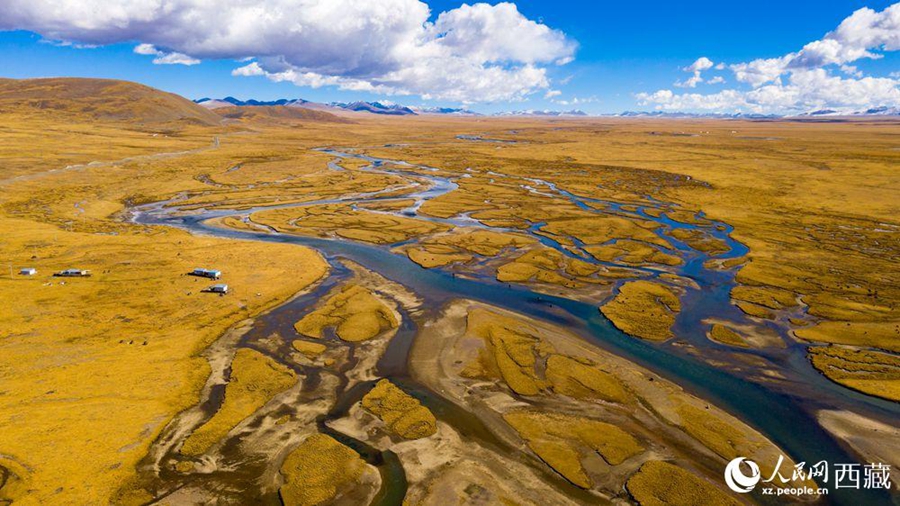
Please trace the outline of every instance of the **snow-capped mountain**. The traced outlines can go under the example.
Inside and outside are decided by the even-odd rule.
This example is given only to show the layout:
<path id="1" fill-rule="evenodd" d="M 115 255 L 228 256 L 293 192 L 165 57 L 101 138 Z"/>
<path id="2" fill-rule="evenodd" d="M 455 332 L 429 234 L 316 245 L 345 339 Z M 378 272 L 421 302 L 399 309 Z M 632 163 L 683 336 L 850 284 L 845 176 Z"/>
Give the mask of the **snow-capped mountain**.
<path id="1" fill-rule="evenodd" d="M 481 116 L 481 114 L 464 108 L 434 107 L 409 107 L 418 114 L 450 115 L 459 116 Z"/>
<path id="2" fill-rule="evenodd" d="M 625 111 L 621 113 L 608 115 L 606 116 L 632 118 L 690 118 L 713 119 L 764 119 L 777 118 L 780 116 L 754 113 L 701 113 L 658 111 Z"/>
<path id="3" fill-rule="evenodd" d="M 243 101 L 230 96 L 222 99 L 201 98 L 193 101 L 202 106 L 212 109 L 223 107 L 240 106 L 303 106 L 309 102 L 302 99 L 282 99 L 271 101 L 260 101 L 253 99 Z"/>
<path id="4" fill-rule="evenodd" d="M 826 109 L 811 111 L 797 115 L 797 116 L 808 117 L 835 116 L 900 116 L 900 107 L 881 106 L 859 110 L 840 110 Z"/>
<path id="5" fill-rule="evenodd" d="M 415 115 L 416 113 L 411 109 L 402 105 L 385 102 L 375 102 L 355 101 L 357 102 L 345 103 L 333 102 L 328 105 L 350 111 L 363 112 L 367 112 L 375 114 L 392 115 Z"/>
<path id="6" fill-rule="evenodd" d="M 517 111 L 507 111 L 496 113 L 493 116 L 526 116 L 549 117 L 584 117 L 589 116 L 584 111 L 578 110 L 563 111 L 549 110 L 521 110 Z"/>

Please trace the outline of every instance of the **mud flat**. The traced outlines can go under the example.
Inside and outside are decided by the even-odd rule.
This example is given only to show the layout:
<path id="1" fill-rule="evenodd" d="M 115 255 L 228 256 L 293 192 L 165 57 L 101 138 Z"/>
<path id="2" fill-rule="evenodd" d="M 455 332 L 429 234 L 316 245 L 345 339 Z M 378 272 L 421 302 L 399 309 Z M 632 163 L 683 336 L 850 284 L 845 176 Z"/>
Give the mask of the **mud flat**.
<path id="1" fill-rule="evenodd" d="M 439 317 L 426 323 L 412 350 L 410 366 L 413 379 L 474 415 L 501 444 L 524 450 L 514 459 L 544 473 L 538 475 L 551 489 L 580 490 L 597 500 L 625 499 L 624 484 L 645 462 L 663 460 L 688 470 L 710 490 L 711 497 L 722 492 L 719 477 L 723 464 L 738 455 L 753 454 L 755 462 L 775 462 L 782 451 L 748 426 L 714 406 L 687 393 L 679 387 L 634 364 L 601 351 L 563 329 L 490 306 L 468 301 L 452 302 Z M 604 424 L 611 426 L 605 430 L 596 429 Z M 610 439 L 595 439 L 605 433 Z"/>
<path id="2" fill-rule="evenodd" d="M 847 444 L 861 457 L 861 461 L 867 463 L 882 463 L 891 467 L 890 473 L 893 490 L 900 490 L 900 429 L 896 426 L 886 424 L 849 411 L 819 411 L 818 418 L 823 427 L 837 438 Z"/>

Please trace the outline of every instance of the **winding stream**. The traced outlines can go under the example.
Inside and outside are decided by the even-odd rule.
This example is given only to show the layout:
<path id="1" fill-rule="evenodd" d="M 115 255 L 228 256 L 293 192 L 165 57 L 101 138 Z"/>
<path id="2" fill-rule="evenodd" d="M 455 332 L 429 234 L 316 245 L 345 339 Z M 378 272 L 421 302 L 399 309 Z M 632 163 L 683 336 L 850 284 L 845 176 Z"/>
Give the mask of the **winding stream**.
<path id="1" fill-rule="evenodd" d="M 364 169 L 402 177 L 419 184 L 407 195 L 386 197 L 379 192 L 303 203 L 245 209 L 238 211 L 221 209 L 180 212 L 176 200 L 133 208 L 133 218 L 136 223 L 179 227 L 193 233 L 228 238 L 305 245 L 321 251 L 333 269 L 326 283 L 330 286 L 347 274 L 340 261 L 348 259 L 418 294 L 425 308 L 438 308 L 455 299 L 471 299 L 562 325 L 602 348 L 637 363 L 730 412 L 765 435 L 800 462 L 814 463 L 823 460 L 833 463 L 856 462 L 855 458 L 820 426 L 813 415 L 819 409 L 849 409 L 874 418 L 898 420 L 900 405 L 856 393 L 825 379 L 812 368 L 805 357 L 805 346 L 788 343 L 787 349 L 734 350 L 706 339 L 703 319 L 713 316 L 739 322 L 749 321 L 730 301 L 730 291 L 734 284 L 734 270 L 707 269 L 704 264 L 711 256 L 676 240 L 664 232 L 676 228 L 698 229 L 726 243 L 730 251 L 713 258 L 724 259 L 745 256 L 748 248 L 730 237 L 731 226 L 711 220 L 702 226 L 671 220 L 665 213 L 674 209 L 671 205 L 648 199 L 623 210 L 622 204 L 574 195 L 544 180 L 520 178 L 528 190 L 567 200 L 587 212 L 625 215 L 659 223 L 658 233 L 685 262 L 674 273 L 693 279 L 700 288 L 688 288 L 682 300 L 683 308 L 674 328 L 677 336 L 691 345 L 697 354 L 671 343 L 657 344 L 628 336 L 614 327 L 598 310 L 598 304 L 539 293 L 525 286 L 500 283 L 491 278 L 458 276 L 446 269 L 423 269 L 405 256 L 390 252 L 391 247 L 349 241 L 221 228 L 207 222 L 210 218 L 247 215 L 260 210 L 341 202 L 364 202 L 413 198 L 414 204 L 394 214 L 462 226 L 477 226 L 499 231 L 465 215 L 446 219 L 419 215 L 422 203 L 458 188 L 454 179 L 435 174 L 439 169 L 330 149 L 321 149 L 339 159 L 353 157 L 370 162 Z M 775 383 L 752 381 L 748 374 L 716 368 L 697 356 L 723 356 L 727 353 L 753 355 L 769 362 L 788 380 Z M 398 461 L 391 464 L 389 452 L 378 452 L 355 440 L 347 442 L 380 468 L 386 483 L 379 495 L 380 504 L 396 504 L 406 487 Z M 565 255 L 598 264 L 627 268 L 645 277 L 656 277 L 664 271 L 598 261 L 582 250 L 575 238 L 561 238 L 575 246 L 564 246 L 560 240 L 540 232 L 541 223 L 524 232 Z M 834 504 L 892 504 L 891 497 L 886 491 L 833 489 L 827 500 Z M 379 374 L 394 378 L 405 377 L 405 354 L 416 332 L 409 327 L 400 342 L 379 364 Z M 328 430 L 325 420 L 338 416 L 356 400 L 355 387 L 343 393 L 334 409 L 320 420 L 319 427 Z M 291 322 L 300 318 L 301 303 L 291 303 Z M 419 393 L 427 405 L 429 392 Z M 328 167 L 337 171 L 340 165 L 331 162 Z"/>

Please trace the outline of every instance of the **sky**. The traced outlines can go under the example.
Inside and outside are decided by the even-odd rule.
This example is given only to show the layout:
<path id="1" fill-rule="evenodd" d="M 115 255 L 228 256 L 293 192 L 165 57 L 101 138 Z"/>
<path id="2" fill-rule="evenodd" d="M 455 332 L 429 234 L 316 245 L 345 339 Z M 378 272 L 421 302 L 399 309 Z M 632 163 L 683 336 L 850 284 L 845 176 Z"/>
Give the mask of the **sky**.
<path id="1" fill-rule="evenodd" d="M 4 0 L 0 12 L 0 77 L 22 78 L 57 76 L 101 77 L 136 81 L 191 98 L 232 96 L 243 99 L 302 98 L 316 102 L 379 100 L 418 106 L 461 106 L 484 113 L 527 109 L 580 110 L 593 114 L 638 110 L 791 114 L 821 109 L 852 110 L 900 105 L 900 3 L 865 1 L 654 2 L 530 1 L 465 4 L 451 1 L 387 0 L 112 0 Z"/>

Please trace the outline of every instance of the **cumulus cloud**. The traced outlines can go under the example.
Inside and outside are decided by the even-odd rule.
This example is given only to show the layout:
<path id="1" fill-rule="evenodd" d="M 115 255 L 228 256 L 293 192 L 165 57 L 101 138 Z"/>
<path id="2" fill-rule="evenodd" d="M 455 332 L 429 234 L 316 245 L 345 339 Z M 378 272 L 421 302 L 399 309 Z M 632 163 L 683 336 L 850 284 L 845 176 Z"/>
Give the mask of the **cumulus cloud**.
<path id="1" fill-rule="evenodd" d="M 689 66 L 682 69 L 689 72 L 701 72 L 705 70 L 712 68 L 714 64 L 709 58 L 705 57 L 699 57 L 693 64 Z"/>
<path id="2" fill-rule="evenodd" d="M 513 3 L 466 5 L 441 13 L 431 23 L 429 6 L 418 0 L 271 0 L 220 2 L 204 0 L 111 0 L 98 9 L 95 0 L 67 0 L 65 9 L 59 8 L 59 0 L 5 0 L 0 29 L 26 29 L 51 39 L 98 45 L 138 41 L 141 53 L 155 56 L 154 63 L 188 63 L 203 59 L 254 59 L 233 73 L 238 76 L 256 76 L 308 86 L 333 86 L 391 94 L 418 94 L 424 97 L 468 101 L 516 100 L 549 86 L 547 67 L 571 62 L 577 45 L 563 33 L 522 15 Z"/>
<path id="3" fill-rule="evenodd" d="M 686 72 L 690 72 L 694 75 L 684 81 L 678 81 L 674 83 L 676 87 L 695 88 L 699 83 L 703 83 L 702 72 L 713 68 L 715 63 L 706 57 L 701 57 L 689 66 L 682 68 Z"/>
<path id="4" fill-rule="evenodd" d="M 150 44 L 140 44 L 133 49 L 136 54 L 156 56 L 153 60 L 153 64 L 177 64 L 189 66 L 199 64 L 200 60 L 193 58 L 181 53 L 175 52 L 168 52 L 160 51 Z"/>
<path id="5" fill-rule="evenodd" d="M 879 12 L 866 8 L 857 10 L 821 39 L 808 43 L 799 50 L 778 57 L 758 59 L 726 66 L 744 88 L 723 90 L 712 94 L 690 93 L 677 94 L 668 89 L 635 94 L 639 104 L 653 106 L 658 109 L 679 110 L 745 110 L 762 113 L 789 113 L 824 108 L 842 110 L 871 107 L 900 105 L 900 76 L 892 74 L 888 77 L 867 76 L 852 63 L 862 59 L 875 59 L 883 57 L 883 52 L 900 50 L 900 2 Z M 716 65 L 704 56 L 682 70 L 694 73 L 692 77 L 682 82 L 677 82 L 676 86 L 693 88 L 703 80 L 700 73 L 711 68 L 719 69 L 722 64 Z M 723 78 L 716 77 L 706 82 L 709 84 L 724 82 Z"/>
<path id="6" fill-rule="evenodd" d="M 641 105 L 651 105 L 658 109 L 669 110 L 706 110 L 710 111 L 743 110 L 759 113 L 784 112 L 797 112 L 824 109 L 854 109 L 878 106 L 891 106 L 900 104 L 900 79 L 868 77 L 860 78 L 847 78 L 831 75 L 827 70 L 819 68 L 792 72 L 784 84 L 770 84 L 746 91 L 730 89 L 711 94 L 688 93 L 676 94 L 669 90 L 662 90 L 652 93 L 640 93 L 635 96 Z"/>

